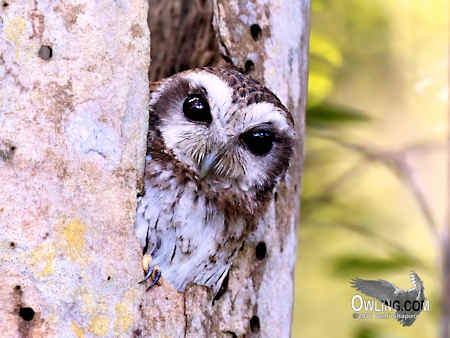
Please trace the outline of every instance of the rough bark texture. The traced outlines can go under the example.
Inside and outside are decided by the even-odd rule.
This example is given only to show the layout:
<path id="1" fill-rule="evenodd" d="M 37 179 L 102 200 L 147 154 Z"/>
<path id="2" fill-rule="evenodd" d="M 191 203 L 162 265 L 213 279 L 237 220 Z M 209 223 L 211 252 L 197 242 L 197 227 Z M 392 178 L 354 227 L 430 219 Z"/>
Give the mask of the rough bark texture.
<path id="1" fill-rule="evenodd" d="M 215 1 L 214 25 L 218 34 L 222 51 L 234 64 L 262 82 L 273 91 L 292 112 L 295 120 L 298 139 L 294 160 L 285 179 L 278 188 L 275 197 L 276 202 L 272 205 L 234 264 L 230 275 L 229 290 L 218 303 L 216 313 L 225 313 L 227 317 L 221 320 L 228 325 L 227 329 L 239 336 L 252 334 L 264 337 L 286 337 L 290 336 L 294 286 L 293 273 L 296 255 L 297 231 L 303 152 L 304 122 L 304 113 L 307 83 L 307 59 L 309 28 L 309 1 L 242 1 Z M 262 242 L 268 251 L 264 257 L 261 254 Z M 242 303 L 237 307 L 232 305 L 238 301 Z"/>
<path id="2" fill-rule="evenodd" d="M 146 24 L 148 3 L 144 0 L 88 1 L 0 1 L 0 184 L 0 327 L 3 336 L 57 336 L 80 337 L 103 336 L 200 337 L 288 337 L 290 333 L 294 289 L 293 272 L 295 263 L 304 127 L 304 113 L 306 92 L 309 1 L 248 0 L 213 1 L 213 22 L 222 54 L 273 90 L 289 108 L 295 117 L 298 139 L 294 161 L 276 194 L 276 200 L 240 252 L 231 270 L 221 297 L 213 302 L 212 290 L 191 284 L 182 294 L 166 283 L 147 292 L 137 281 L 142 275 L 140 249 L 134 234 L 136 192 L 140 190 L 144 157 L 148 99 L 149 33 Z"/>
<path id="3" fill-rule="evenodd" d="M 151 49 L 151 55 L 152 65 L 149 70 L 149 81 L 155 81 L 167 77 L 181 71 L 193 68 L 213 65 L 217 63 L 220 57 L 215 34 L 211 24 L 213 16 L 213 0 L 149 0 L 150 8 L 148 18 L 151 35 L 154 48 Z"/>
<path id="4" fill-rule="evenodd" d="M 33 1 L 0 1 L 0 292 L 0 328 L 2 337 L 34 336 L 82 337 L 87 336 L 130 336 L 136 328 L 142 289 L 136 282 L 142 273 L 140 265 L 141 251 L 133 231 L 136 200 L 137 178 L 141 178 L 144 164 L 148 97 L 149 35 L 147 24 L 147 4 L 144 0 L 96 1 Z"/>

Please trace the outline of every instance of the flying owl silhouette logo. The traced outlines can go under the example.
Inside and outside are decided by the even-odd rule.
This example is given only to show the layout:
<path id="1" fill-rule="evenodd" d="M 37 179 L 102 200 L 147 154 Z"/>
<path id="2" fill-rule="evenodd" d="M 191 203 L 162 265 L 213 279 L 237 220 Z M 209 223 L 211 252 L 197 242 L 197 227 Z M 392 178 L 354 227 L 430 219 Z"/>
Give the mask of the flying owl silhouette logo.
<path id="1" fill-rule="evenodd" d="M 425 299 L 423 282 L 415 272 L 411 270 L 410 275 L 410 279 L 413 287 L 407 290 L 403 290 L 399 288 L 392 283 L 385 280 L 365 280 L 357 278 L 352 280 L 351 285 L 353 287 L 367 296 L 375 298 L 385 305 L 395 310 L 394 318 L 400 322 L 402 326 L 411 326 L 424 308 L 424 303 Z"/>

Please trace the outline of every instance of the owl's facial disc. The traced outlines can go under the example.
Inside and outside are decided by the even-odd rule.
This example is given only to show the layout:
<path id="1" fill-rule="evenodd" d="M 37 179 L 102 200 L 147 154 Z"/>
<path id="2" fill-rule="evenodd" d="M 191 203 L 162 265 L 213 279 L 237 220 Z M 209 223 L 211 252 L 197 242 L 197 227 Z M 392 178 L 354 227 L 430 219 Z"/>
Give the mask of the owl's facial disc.
<path id="1" fill-rule="evenodd" d="M 278 177 L 287 169 L 292 151 L 293 129 L 288 115 L 275 96 L 255 82 L 248 82 L 249 93 L 262 95 L 247 99 L 239 92 L 243 87 L 234 88 L 224 79 L 210 72 L 201 70 L 192 72 L 182 73 L 165 84 L 160 97 L 156 96 L 152 108 L 157 113 L 160 121 L 158 128 L 167 148 L 171 150 L 177 159 L 195 173 L 202 180 L 212 180 L 214 185 L 233 186 L 245 191 L 251 190 L 256 191 L 273 187 Z"/>

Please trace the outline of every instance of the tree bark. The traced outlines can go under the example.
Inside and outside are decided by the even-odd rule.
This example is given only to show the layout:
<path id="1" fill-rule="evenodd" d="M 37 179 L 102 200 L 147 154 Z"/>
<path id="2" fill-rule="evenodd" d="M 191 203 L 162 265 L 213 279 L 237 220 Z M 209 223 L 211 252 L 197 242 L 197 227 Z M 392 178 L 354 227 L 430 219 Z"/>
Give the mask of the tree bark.
<path id="1" fill-rule="evenodd" d="M 4 336 L 46 336 L 89 337 L 95 336 L 198 337 L 289 337 L 291 325 L 294 287 L 293 272 L 295 264 L 303 151 L 304 115 L 307 81 L 307 58 L 309 23 L 309 0 L 289 1 L 213 1 L 213 22 L 222 55 L 269 87 L 291 111 L 296 121 L 297 142 L 294 160 L 277 190 L 274 202 L 244 245 L 233 265 L 221 296 L 213 301 L 212 291 L 203 286 L 189 285 L 183 294 L 166 283 L 147 292 L 144 286 L 136 284 L 142 275 L 140 247 L 134 233 L 136 195 L 141 189 L 146 145 L 148 92 L 147 72 L 149 68 L 149 33 L 147 25 L 147 2 L 143 0 L 100 2 L 80 0 L 44 2 L 3 1 L 0 16 L 0 201 L 0 327 Z"/>
<path id="2" fill-rule="evenodd" d="M 147 2 L 142 0 L 116 1 L 6 1 L 0 1 L 0 288 L 0 335 L 4 337 L 30 336 L 35 337 L 130 336 L 135 329 L 143 290 L 136 284 L 143 271 L 140 265 L 141 251 L 133 230 L 138 178 L 142 177 L 144 165 L 148 100 L 149 34 L 147 23 Z"/>

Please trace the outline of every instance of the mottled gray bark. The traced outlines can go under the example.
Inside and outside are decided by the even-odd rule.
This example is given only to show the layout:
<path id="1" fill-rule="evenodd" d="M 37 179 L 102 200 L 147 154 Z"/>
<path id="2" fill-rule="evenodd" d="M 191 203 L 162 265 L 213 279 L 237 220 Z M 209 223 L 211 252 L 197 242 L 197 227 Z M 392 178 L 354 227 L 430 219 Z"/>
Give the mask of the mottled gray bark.
<path id="1" fill-rule="evenodd" d="M 288 173 L 275 193 L 275 201 L 259 224 L 257 230 L 249 240 L 232 268 L 229 290 L 217 304 L 218 309 L 214 313 L 227 313 L 227 317 L 221 318 L 228 331 L 233 332 L 238 336 L 251 335 L 266 337 L 288 337 L 290 333 L 294 295 L 294 268 L 296 255 L 297 235 L 300 190 L 302 167 L 304 131 L 304 114 L 307 84 L 307 56 L 309 36 L 309 1 L 215 1 L 214 27 L 218 33 L 222 53 L 232 60 L 233 64 L 246 71 L 270 88 L 292 112 L 295 120 L 298 139 L 294 160 Z M 236 308 L 231 306 L 236 299 L 240 300 L 242 305 Z M 265 256 L 261 255 L 260 249 L 263 244 L 267 251 Z"/>
<path id="2" fill-rule="evenodd" d="M 142 287 L 136 284 L 142 273 L 140 263 L 141 251 L 133 230 L 136 201 L 137 178 L 142 177 L 145 149 L 148 96 L 149 34 L 147 23 L 147 2 L 142 0 L 98 1 L 35 1 L 0 1 L 0 296 L 0 337 L 32 336 L 36 337 L 129 336 L 136 330 Z"/>
<path id="3" fill-rule="evenodd" d="M 141 189 L 148 105 L 149 32 L 146 24 L 148 3 L 143 0 L 119 0 L 108 2 L 74 1 L 3 1 L 0 11 L 0 181 L 0 328 L 3 336 L 45 336 L 90 337 L 95 336 L 210 337 L 287 337 L 290 333 L 294 287 L 293 272 L 295 260 L 303 150 L 304 118 L 307 78 L 307 56 L 309 17 L 309 1 L 215 1 L 213 21 L 222 53 L 236 65 L 264 83 L 288 106 L 295 118 L 298 141 L 293 165 L 277 190 L 276 200 L 242 249 L 231 270 L 225 292 L 214 304 L 211 289 L 190 284 L 182 294 L 166 283 L 147 292 L 143 286 L 136 283 L 142 275 L 141 250 L 134 234 L 136 192 Z"/>

